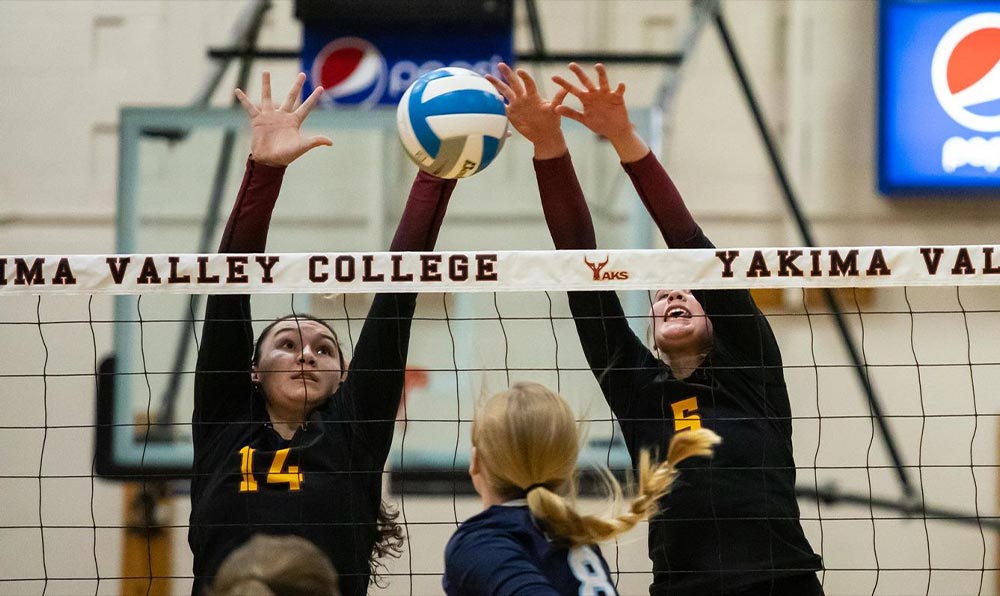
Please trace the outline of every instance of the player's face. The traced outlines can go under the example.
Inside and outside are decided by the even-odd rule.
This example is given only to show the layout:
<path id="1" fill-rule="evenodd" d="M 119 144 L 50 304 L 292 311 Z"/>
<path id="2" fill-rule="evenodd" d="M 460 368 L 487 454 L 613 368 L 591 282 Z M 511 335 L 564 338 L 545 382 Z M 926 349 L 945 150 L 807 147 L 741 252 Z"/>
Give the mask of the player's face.
<path id="1" fill-rule="evenodd" d="M 662 352 L 694 351 L 706 349 L 712 342 L 712 325 L 701 304 L 689 290 L 664 290 L 656 291 L 652 307 L 653 338 L 656 345 Z"/>
<path id="2" fill-rule="evenodd" d="M 290 319 L 279 322 L 271 329 L 261 344 L 260 357 L 252 375 L 253 380 L 259 382 L 269 403 L 280 411 L 310 410 L 333 394 L 340 385 L 342 365 L 333 335 L 325 325 L 308 319 Z"/>

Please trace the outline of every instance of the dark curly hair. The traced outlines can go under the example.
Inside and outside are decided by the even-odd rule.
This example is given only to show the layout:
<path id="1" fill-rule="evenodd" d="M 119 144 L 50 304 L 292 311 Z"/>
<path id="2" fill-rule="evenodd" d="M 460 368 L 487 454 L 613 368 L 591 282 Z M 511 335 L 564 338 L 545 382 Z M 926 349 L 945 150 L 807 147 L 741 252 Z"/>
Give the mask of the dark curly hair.
<path id="1" fill-rule="evenodd" d="M 372 581 L 378 588 L 386 588 L 388 578 L 382 573 L 388 570 L 383 558 L 388 557 L 398 559 L 402 555 L 405 543 L 405 535 L 403 526 L 396 521 L 400 513 L 395 507 L 382 499 L 380 503 L 376 521 L 377 535 L 369 561 L 369 570 Z"/>

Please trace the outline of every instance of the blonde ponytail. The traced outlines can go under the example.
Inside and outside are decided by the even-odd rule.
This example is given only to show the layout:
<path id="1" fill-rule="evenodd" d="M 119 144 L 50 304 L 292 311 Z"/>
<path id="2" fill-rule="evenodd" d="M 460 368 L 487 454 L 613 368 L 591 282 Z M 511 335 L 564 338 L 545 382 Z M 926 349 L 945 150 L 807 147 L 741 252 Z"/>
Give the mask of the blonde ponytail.
<path id="1" fill-rule="evenodd" d="M 658 464 L 653 463 L 648 451 L 643 450 L 640 456 L 638 494 L 629 504 L 625 512 L 613 517 L 604 517 L 578 514 L 564 497 L 543 488 L 531 491 L 528 495 L 528 505 L 533 514 L 544 523 L 549 533 L 562 539 L 573 546 L 603 542 L 627 532 L 640 522 L 656 514 L 659 499 L 668 493 L 678 473 L 676 465 L 685 459 L 696 456 L 711 456 L 714 446 L 722 440 L 708 428 L 676 433 L 670 443 L 666 461 Z M 621 489 L 613 477 L 608 478 L 616 506 L 620 501 Z"/>
<path id="2" fill-rule="evenodd" d="M 472 441 L 492 489 L 503 498 L 512 499 L 526 495 L 530 511 L 544 526 L 548 534 L 573 546 L 601 542 L 622 534 L 656 513 L 659 499 L 668 493 L 678 473 L 676 465 L 689 457 L 710 455 L 720 439 L 713 431 L 702 429 L 677 433 L 670 442 L 666 461 L 654 465 L 647 451 L 642 453 L 639 466 L 638 493 L 624 513 L 611 517 L 578 514 L 574 507 L 576 463 L 581 439 L 574 415 L 566 400 L 542 385 L 535 383 L 517 383 L 508 390 L 494 395 L 477 407 L 472 430 Z M 615 510 L 621 510 L 622 488 L 608 471 L 603 470 Z"/>

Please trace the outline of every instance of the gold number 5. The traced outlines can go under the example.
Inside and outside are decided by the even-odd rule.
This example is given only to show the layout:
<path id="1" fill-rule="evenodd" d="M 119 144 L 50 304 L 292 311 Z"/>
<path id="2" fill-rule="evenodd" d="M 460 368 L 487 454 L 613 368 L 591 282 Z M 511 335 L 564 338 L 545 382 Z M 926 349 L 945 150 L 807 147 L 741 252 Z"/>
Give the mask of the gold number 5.
<path id="1" fill-rule="evenodd" d="M 685 430 L 696 430 L 701 428 L 701 420 L 698 408 L 697 397 L 690 397 L 671 404 L 673 412 L 675 424 L 675 432 Z"/>

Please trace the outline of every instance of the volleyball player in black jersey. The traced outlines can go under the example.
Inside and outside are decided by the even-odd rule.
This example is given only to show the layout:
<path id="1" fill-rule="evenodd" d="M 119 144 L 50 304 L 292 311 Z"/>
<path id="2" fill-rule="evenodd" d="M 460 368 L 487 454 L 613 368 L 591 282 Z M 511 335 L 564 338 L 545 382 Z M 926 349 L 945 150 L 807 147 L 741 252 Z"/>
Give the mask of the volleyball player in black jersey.
<path id="1" fill-rule="evenodd" d="M 189 542 L 194 554 L 195 593 L 210 582 L 224 558 L 256 533 L 300 535 L 317 545 L 330 559 L 339 574 L 342 594 L 365 595 L 376 557 L 401 549 L 401 535 L 381 503 L 381 474 L 388 455 L 401 394 L 415 294 L 377 294 L 357 342 L 349 371 L 335 332 L 323 322 L 301 315 L 280 319 L 263 331 L 255 346 L 249 295 L 209 296 L 197 366 L 193 422 L 194 472 Z M 326 137 L 304 138 L 298 130 L 317 100 L 320 89 L 296 107 L 304 79 L 302 73 L 281 106 L 272 105 L 269 74 L 263 73 L 261 105 L 255 105 L 239 90 L 235 91 L 250 116 L 252 152 L 241 187 L 219 246 L 222 253 L 264 252 L 269 222 L 286 166 L 313 147 L 332 144 Z M 418 173 L 391 246 L 392 251 L 432 250 L 454 183 Z"/>
<path id="2" fill-rule="evenodd" d="M 581 438 L 575 415 L 564 398 L 538 383 L 518 383 L 478 405 L 473 419 L 470 475 L 477 493 L 481 496 L 485 510 L 464 522 L 451 538 L 446 549 L 443 585 L 448 596 L 613 596 L 617 593 L 598 545 L 628 531 L 657 511 L 657 501 L 671 489 L 677 474 L 676 464 L 692 456 L 709 456 L 720 438 L 706 429 L 678 435 L 672 441 L 664 463 L 654 464 L 645 452 L 638 465 L 638 493 L 627 509 L 613 517 L 582 515 L 575 510 L 574 480 Z M 611 476 L 607 480 L 617 506 L 622 492 Z"/>
<path id="3" fill-rule="evenodd" d="M 768 322 L 745 290 L 657 290 L 651 307 L 653 352 L 631 330 L 615 292 L 568 292 L 569 303 L 588 363 L 620 424 L 633 464 L 644 447 L 663 452 L 675 433 L 707 426 L 726 439 L 711 460 L 695 459 L 683 467 L 684 482 L 662 500 L 663 510 L 649 525 L 649 555 L 654 566 L 650 594 L 690 595 L 723 594 L 810 596 L 823 593 L 815 573 L 822 565 L 803 534 L 794 492 L 795 474 L 791 436 L 791 414 L 779 348 Z M 559 116 L 571 117 L 610 141 L 669 248 L 710 248 L 714 247 L 694 221 L 669 177 L 631 124 L 625 105 L 623 83 L 612 91 L 604 67 L 597 65 L 597 84 L 576 64 L 571 65 L 580 87 L 558 76 L 552 79 L 560 86 L 551 102 L 541 97 L 530 75 L 501 66 L 506 82 L 490 79 L 509 102 L 508 115 L 513 126 L 535 145 L 534 163 L 546 221 L 557 249 L 595 249 L 596 243 L 593 224 L 560 128 Z M 561 104 L 567 93 L 580 99 L 582 112 Z"/>

